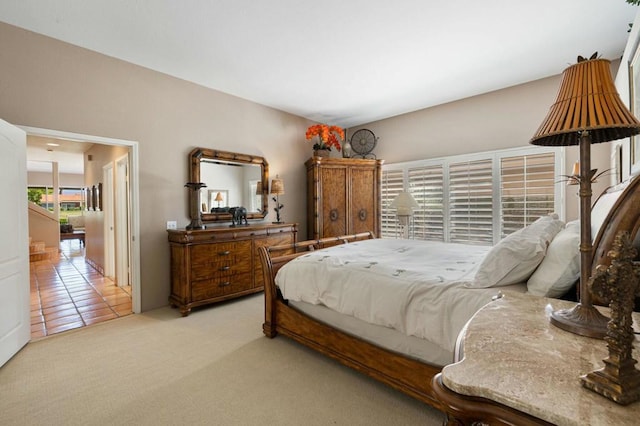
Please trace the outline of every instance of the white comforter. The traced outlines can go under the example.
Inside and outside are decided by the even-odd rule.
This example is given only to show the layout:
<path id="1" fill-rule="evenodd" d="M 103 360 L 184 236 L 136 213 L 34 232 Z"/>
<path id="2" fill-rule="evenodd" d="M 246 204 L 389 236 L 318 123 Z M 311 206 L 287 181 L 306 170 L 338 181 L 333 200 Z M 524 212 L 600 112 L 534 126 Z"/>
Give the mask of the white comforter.
<path id="1" fill-rule="evenodd" d="M 356 317 L 367 322 L 392 328 L 408 335 L 425 339 L 453 352 L 457 335 L 469 318 L 497 294 L 499 289 L 472 289 L 464 287 L 464 283 L 474 280 L 475 270 L 491 247 L 408 240 L 374 239 L 336 246 L 303 255 L 285 265 L 276 275 L 276 282 L 285 299 L 323 305 L 340 313 Z"/>

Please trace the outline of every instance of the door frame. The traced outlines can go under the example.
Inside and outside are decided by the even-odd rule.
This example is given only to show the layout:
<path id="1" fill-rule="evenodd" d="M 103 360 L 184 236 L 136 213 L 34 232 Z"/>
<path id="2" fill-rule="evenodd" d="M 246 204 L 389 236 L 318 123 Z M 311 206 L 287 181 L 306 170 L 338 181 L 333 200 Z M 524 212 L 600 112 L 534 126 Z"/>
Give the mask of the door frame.
<path id="1" fill-rule="evenodd" d="M 140 262 L 140 232 L 139 225 L 140 221 L 139 206 L 139 145 L 137 141 L 126 140 L 90 135 L 17 125 L 29 135 L 69 139 L 74 141 L 86 143 L 94 143 L 106 145 L 125 146 L 129 149 L 130 162 L 129 179 L 130 199 L 129 197 L 130 213 L 130 274 L 132 293 L 132 309 L 134 313 L 141 313 L 141 307 Z"/>

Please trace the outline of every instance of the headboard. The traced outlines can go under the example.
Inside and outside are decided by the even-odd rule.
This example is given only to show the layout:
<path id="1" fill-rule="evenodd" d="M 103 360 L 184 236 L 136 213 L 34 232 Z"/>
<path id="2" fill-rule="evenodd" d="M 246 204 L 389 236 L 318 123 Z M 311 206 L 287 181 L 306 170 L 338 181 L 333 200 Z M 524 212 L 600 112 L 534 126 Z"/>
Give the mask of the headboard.
<path id="1" fill-rule="evenodd" d="M 610 266 L 611 261 L 607 253 L 611 250 L 615 236 L 621 231 L 628 231 L 634 241 L 634 246 L 640 249 L 640 236 L 638 232 L 640 228 L 640 178 L 633 176 L 621 184 L 610 187 L 597 199 L 592 211 L 592 225 L 601 224 L 593 244 L 593 254 L 591 266 L 593 274 L 598 265 Z"/>

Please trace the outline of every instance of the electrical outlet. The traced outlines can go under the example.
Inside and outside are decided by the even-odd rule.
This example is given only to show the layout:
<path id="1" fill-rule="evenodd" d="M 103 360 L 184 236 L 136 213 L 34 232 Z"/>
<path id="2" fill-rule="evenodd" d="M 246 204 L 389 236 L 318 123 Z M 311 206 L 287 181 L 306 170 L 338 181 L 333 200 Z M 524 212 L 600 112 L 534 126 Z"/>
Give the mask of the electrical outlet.
<path id="1" fill-rule="evenodd" d="M 175 221 L 167 221 L 166 225 L 166 229 L 177 229 L 177 222 Z"/>

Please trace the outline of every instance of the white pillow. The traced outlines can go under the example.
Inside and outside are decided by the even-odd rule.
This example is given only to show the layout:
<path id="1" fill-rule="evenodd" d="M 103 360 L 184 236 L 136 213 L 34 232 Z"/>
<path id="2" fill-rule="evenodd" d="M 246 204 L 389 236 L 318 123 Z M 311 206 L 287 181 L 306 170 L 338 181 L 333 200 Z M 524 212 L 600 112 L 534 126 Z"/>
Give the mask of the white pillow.
<path id="1" fill-rule="evenodd" d="M 542 261 L 545 255 L 548 245 L 555 236 L 563 227 L 564 223 L 558 219 L 556 214 L 540 217 L 534 223 L 507 236 L 492 248 L 480 265 L 473 282 L 466 287 L 481 288 L 504 286 L 526 281 Z"/>
<path id="2" fill-rule="evenodd" d="M 563 296 L 573 285 L 580 278 L 580 225 L 579 221 L 568 222 L 565 228 L 557 234 L 548 247 L 547 254 L 540 265 L 529 279 L 527 283 L 528 292 L 534 295 L 557 298 Z"/>

